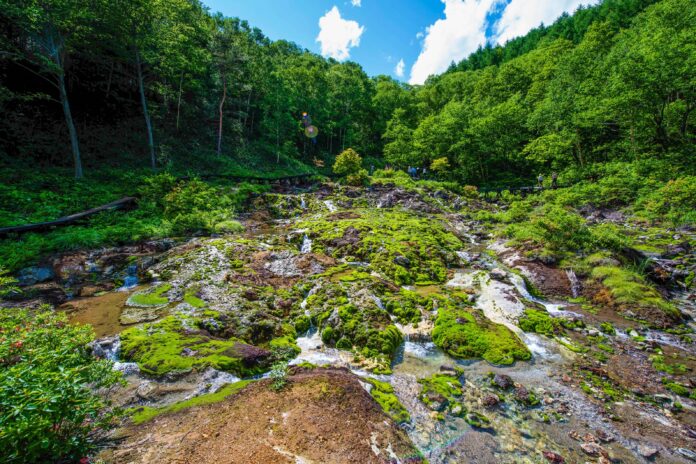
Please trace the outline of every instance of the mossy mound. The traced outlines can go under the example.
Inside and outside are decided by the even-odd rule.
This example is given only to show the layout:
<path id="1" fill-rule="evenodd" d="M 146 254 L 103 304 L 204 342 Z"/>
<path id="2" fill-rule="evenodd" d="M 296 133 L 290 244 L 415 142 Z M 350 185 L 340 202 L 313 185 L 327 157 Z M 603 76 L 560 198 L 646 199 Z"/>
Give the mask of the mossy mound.
<path id="1" fill-rule="evenodd" d="M 208 366 L 243 377 L 259 374 L 267 370 L 271 352 L 244 343 L 237 339 L 217 339 L 198 327 L 200 320 L 179 314 L 167 317 L 157 322 L 131 328 L 121 332 L 121 351 L 125 359 L 136 362 L 144 373 L 157 376 L 172 373 L 181 373 Z"/>
<path id="2" fill-rule="evenodd" d="M 463 385 L 457 377 L 447 374 L 435 374 L 429 377 L 418 380 L 422 387 L 419 398 L 423 403 L 431 409 L 437 411 L 442 412 L 446 411 L 458 416 L 467 413 L 460 401 L 463 391 Z"/>
<path id="3" fill-rule="evenodd" d="M 612 304 L 623 310 L 631 310 L 636 314 L 638 319 L 646 320 L 663 326 L 668 321 L 675 322 L 682 318 L 679 311 L 673 304 L 665 300 L 656 289 L 650 286 L 640 274 L 626 269 L 614 266 L 600 266 L 594 268 L 591 274 L 592 278 L 600 282 L 607 290 L 599 293 L 595 298 L 598 302 Z"/>
<path id="4" fill-rule="evenodd" d="M 373 388 L 370 390 L 370 394 L 380 406 L 384 412 L 388 415 L 397 423 L 403 423 L 410 422 L 410 415 L 394 393 L 394 389 L 389 383 L 370 378 L 363 378 L 362 380 L 372 385 Z"/>
<path id="5" fill-rule="evenodd" d="M 134 424 L 138 425 L 148 421 L 162 414 L 174 413 L 191 407 L 200 406 L 219 402 L 245 388 L 253 380 L 239 380 L 241 381 L 226 385 L 216 392 L 198 396 L 160 408 L 149 407 L 149 406 L 134 408 L 129 411 L 132 413 L 131 418 Z"/>
<path id="6" fill-rule="evenodd" d="M 420 322 L 424 311 L 432 311 L 433 307 L 433 300 L 429 298 L 425 298 L 415 292 L 402 289 L 399 293 L 388 299 L 385 306 L 388 312 L 394 316 L 399 323 L 404 324 L 412 323 L 416 324 Z"/>
<path id="7" fill-rule="evenodd" d="M 136 293 L 129 297 L 127 304 L 131 306 L 162 306 L 169 303 L 169 299 L 163 295 L 173 287 L 169 284 L 162 284 L 146 291 Z"/>
<path id="8" fill-rule="evenodd" d="M 417 283 L 444 282 L 447 276 L 447 265 L 457 262 L 455 251 L 461 248 L 461 243 L 457 237 L 446 229 L 439 219 L 432 217 L 423 217 L 396 210 L 359 210 L 359 215 L 340 218 L 315 217 L 299 224 L 300 228 L 308 230 L 308 234 L 314 241 L 314 250 L 336 257 L 352 257 L 357 260 L 369 262 L 372 268 L 400 285 Z"/>
<path id="9" fill-rule="evenodd" d="M 532 309 L 525 309 L 524 314 L 518 321 L 520 328 L 526 332 L 538 333 L 548 336 L 557 335 L 563 333 L 562 321 L 549 315 L 547 311 Z"/>
<path id="10" fill-rule="evenodd" d="M 531 359 L 531 353 L 520 339 L 509 329 L 503 325 L 494 323 L 487 319 L 475 309 L 457 304 L 447 299 L 441 299 L 438 314 L 432 334 L 434 343 L 452 357 L 465 359 L 482 358 L 493 364 L 502 365 L 508 365 L 513 363 L 517 360 L 527 360 Z"/>
<path id="11" fill-rule="evenodd" d="M 379 307 L 374 298 L 372 279 L 364 281 L 336 283 L 324 277 L 322 283 L 306 300 L 305 310 L 311 314 L 311 319 L 321 330 L 322 339 L 325 344 L 345 350 L 352 350 L 366 358 L 382 358 L 388 365 L 403 340 L 402 335 L 392 323 L 387 311 Z M 300 332 L 307 330 L 309 322 L 307 316 L 298 316 L 295 320 L 295 327 Z"/>

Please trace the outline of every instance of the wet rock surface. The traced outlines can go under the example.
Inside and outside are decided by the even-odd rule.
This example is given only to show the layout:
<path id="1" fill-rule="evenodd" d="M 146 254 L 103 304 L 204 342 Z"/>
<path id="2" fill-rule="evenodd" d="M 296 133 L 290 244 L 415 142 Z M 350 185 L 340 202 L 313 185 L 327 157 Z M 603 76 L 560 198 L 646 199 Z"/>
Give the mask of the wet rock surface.
<path id="1" fill-rule="evenodd" d="M 472 212 L 499 208 L 449 192 L 405 189 L 382 183 L 363 190 L 324 185 L 315 193 L 261 195 L 256 198 L 242 235 L 194 238 L 177 245 L 169 241 L 58 256 L 45 265 L 22 272 L 27 305 L 58 303 L 74 322 L 92 324 L 100 340 L 93 346 L 93 354 L 116 361 L 115 368 L 124 373 L 127 385 L 111 395 L 116 403 L 127 408 L 165 408 L 221 391 L 243 378 L 254 381 L 242 391 L 217 403 L 164 414 L 138 426 L 125 422 L 120 438 L 104 456 L 107 462 L 419 462 L 421 455 L 431 463 L 648 462 L 685 464 L 696 457 L 696 393 L 693 318 L 696 313 L 696 295 L 683 284 L 693 267 L 691 231 L 683 231 L 661 248 L 647 252 L 664 279 L 648 281 L 625 270 L 625 256 L 600 254 L 583 266 L 491 237 L 501 232 L 473 218 Z M 295 366 L 320 365 L 329 370 L 294 367 L 285 388 L 272 389 L 271 366 L 288 362 Z M 630 219 L 621 212 L 587 210 L 587 222 L 623 224 Z M 613 280 L 627 278 L 645 301 L 622 301 Z M 425 378 L 433 388 L 424 390 Z"/>

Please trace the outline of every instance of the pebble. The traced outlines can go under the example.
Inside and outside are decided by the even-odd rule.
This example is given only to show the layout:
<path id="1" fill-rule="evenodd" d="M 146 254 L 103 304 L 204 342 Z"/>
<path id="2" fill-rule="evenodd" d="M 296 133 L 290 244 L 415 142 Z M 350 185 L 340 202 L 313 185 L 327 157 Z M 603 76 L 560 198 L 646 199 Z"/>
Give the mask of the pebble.
<path id="1" fill-rule="evenodd" d="M 588 443 L 584 443 L 580 445 L 581 448 L 583 452 L 590 456 L 599 456 L 601 455 L 603 450 L 602 449 L 597 443 L 593 443 L 592 442 Z"/>
<path id="2" fill-rule="evenodd" d="M 692 461 L 696 462 L 696 452 L 690 450 L 685 448 L 677 448 L 676 451 L 683 456 Z"/>
<path id="3" fill-rule="evenodd" d="M 644 457 L 649 459 L 658 454 L 658 449 L 654 447 L 647 445 L 639 445 L 638 450 L 639 454 Z"/>
<path id="4" fill-rule="evenodd" d="M 548 461 L 552 463 L 556 463 L 561 464 L 565 462 L 565 459 L 560 455 L 554 452 L 549 451 L 545 451 L 544 450 L 543 455 L 546 459 Z"/>

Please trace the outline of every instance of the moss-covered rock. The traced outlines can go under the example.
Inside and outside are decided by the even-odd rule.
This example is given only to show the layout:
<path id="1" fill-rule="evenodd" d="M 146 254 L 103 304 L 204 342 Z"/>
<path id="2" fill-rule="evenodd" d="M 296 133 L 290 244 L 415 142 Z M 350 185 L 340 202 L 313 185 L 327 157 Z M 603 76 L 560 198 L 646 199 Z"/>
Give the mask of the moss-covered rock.
<path id="1" fill-rule="evenodd" d="M 394 389 L 389 383 L 366 377 L 362 379 L 371 385 L 370 394 L 380 406 L 386 414 L 390 416 L 396 423 L 404 423 L 410 421 L 410 415 L 394 393 Z"/>
<path id="2" fill-rule="evenodd" d="M 601 283 L 605 290 L 598 293 L 595 297 L 596 302 L 613 305 L 626 314 L 634 314 L 637 319 L 648 321 L 651 325 L 664 326 L 672 324 L 682 318 L 679 311 L 672 303 L 664 299 L 656 289 L 649 285 L 641 275 L 627 269 L 615 266 L 598 266 L 593 269 L 591 274 L 592 278 Z"/>
<path id="3" fill-rule="evenodd" d="M 524 314 L 518 321 L 519 327 L 526 332 L 538 333 L 549 336 L 557 335 L 563 332 L 563 329 L 561 320 L 554 318 L 548 314 L 546 310 L 525 309 Z"/>
<path id="4" fill-rule="evenodd" d="M 208 366 L 243 377 L 261 373 L 267 370 L 271 352 L 244 343 L 237 339 L 217 339 L 197 327 L 199 320 L 183 315 L 173 315 L 154 323 L 146 324 L 128 329 L 121 333 L 121 352 L 126 360 L 135 361 L 143 372 L 152 375 L 162 375 L 170 373 L 181 373 Z"/>
<path id="5" fill-rule="evenodd" d="M 135 306 L 162 306 L 169 303 L 169 299 L 163 295 L 172 288 L 171 284 L 165 283 L 148 290 L 136 293 L 130 296 L 127 302 L 128 305 Z"/>
<path id="6" fill-rule="evenodd" d="M 451 356 L 464 359 L 482 358 L 493 364 L 506 365 L 511 364 L 518 360 L 527 360 L 531 359 L 531 353 L 520 339 L 509 329 L 503 325 L 494 323 L 487 319 L 476 309 L 464 306 L 446 299 L 441 299 L 438 314 L 433 331 L 433 342 Z"/>
<path id="7" fill-rule="evenodd" d="M 455 251 L 461 248 L 461 243 L 456 236 L 447 230 L 438 218 L 424 217 L 395 210 L 360 210 L 358 214 L 341 218 L 314 217 L 299 224 L 302 229 L 306 229 L 314 242 L 314 249 L 336 257 L 351 257 L 357 260 L 369 262 L 372 268 L 400 285 L 418 283 L 443 282 L 447 276 L 447 265 L 457 262 Z"/>
<path id="8" fill-rule="evenodd" d="M 418 381 L 422 386 L 419 398 L 424 404 L 434 411 L 443 412 L 448 412 L 454 415 L 463 415 L 466 411 L 460 401 L 463 393 L 463 386 L 459 379 L 455 376 L 447 374 L 436 374 L 429 377 L 421 379 Z"/>

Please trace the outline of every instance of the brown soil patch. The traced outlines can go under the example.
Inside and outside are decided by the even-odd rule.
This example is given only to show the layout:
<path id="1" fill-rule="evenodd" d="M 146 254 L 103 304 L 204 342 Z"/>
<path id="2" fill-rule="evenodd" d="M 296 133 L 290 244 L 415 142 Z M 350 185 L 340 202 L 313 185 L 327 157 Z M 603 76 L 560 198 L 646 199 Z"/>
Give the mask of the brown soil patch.
<path id="1" fill-rule="evenodd" d="M 361 217 L 360 215 L 354 212 L 350 211 L 341 211 L 327 216 L 327 220 L 332 221 L 342 220 L 349 219 L 357 219 Z"/>
<path id="2" fill-rule="evenodd" d="M 175 414 L 159 417 L 139 426 L 132 426 L 125 430 L 126 438 L 118 447 L 105 453 L 104 458 L 111 463 L 197 463 L 256 463 L 389 463 L 397 456 L 403 462 L 423 462 L 404 432 L 393 424 L 358 382 L 358 378 L 345 369 L 321 369 L 309 370 L 297 369 L 284 389 L 277 393 L 269 387 L 270 381 L 266 380 L 252 384 L 237 394 L 220 403 L 188 409 Z"/>
<path id="3" fill-rule="evenodd" d="M 555 297 L 568 298 L 572 296 L 571 284 L 565 271 L 555 267 L 551 267 L 537 261 L 519 260 L 513 263 L 515 267 L 522 269 L 523 273 L 544 296 L 549 297 Z"/>

